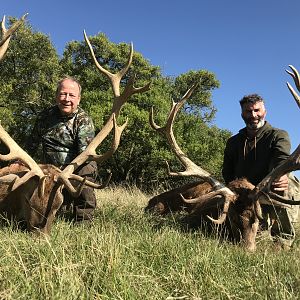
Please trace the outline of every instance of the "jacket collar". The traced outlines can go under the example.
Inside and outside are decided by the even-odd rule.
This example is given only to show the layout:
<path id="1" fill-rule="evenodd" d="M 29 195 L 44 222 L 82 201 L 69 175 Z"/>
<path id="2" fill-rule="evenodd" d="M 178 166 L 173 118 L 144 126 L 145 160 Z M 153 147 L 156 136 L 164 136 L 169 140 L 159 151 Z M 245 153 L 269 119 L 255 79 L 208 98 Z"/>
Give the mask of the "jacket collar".
<path id="1" fill-rule="evenodd" d="M 54 107 L 55 113 L 58 117 L 59 119 L 68 120 L 73 118 L 78 112 L 79 108 L 75 109 L 77 110 L 72 113 L 67 115 L 63 115 L 61 114 L 59 109 L 57 105 Z"/>

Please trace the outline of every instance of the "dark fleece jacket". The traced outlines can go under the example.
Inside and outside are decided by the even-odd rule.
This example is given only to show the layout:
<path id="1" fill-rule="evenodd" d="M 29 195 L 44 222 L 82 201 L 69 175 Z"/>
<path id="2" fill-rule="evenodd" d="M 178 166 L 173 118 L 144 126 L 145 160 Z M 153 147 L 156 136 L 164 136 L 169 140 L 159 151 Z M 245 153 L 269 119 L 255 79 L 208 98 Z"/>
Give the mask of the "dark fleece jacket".
<path id="1" fill-rule="evenodd" d="M 224 154 L 224 159 L 222 172 L 225 182 L 228 183 L 233 180 L 239 178 L 246 177 L 252 184 L 256 185 L 274 168 L 289 156 L 291 147 L 288 133 L 286 131 L 272 127 L 269 123 L 265 122 L 264 126 L 260 128 L 256 136 L 252 138 L 247 137 L 246 128 L 241 129 L 238 134 L 231 137 L 227 142 Z"/>

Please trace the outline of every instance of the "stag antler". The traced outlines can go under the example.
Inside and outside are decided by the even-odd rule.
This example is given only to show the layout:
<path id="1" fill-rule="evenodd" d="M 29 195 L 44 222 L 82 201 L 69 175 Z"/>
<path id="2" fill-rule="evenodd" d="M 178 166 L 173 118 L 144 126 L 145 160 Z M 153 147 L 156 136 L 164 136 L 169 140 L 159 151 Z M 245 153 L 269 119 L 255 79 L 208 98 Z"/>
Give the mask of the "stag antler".
<path id="1" fill-rule="evenodd" d="M 119 144 L 121 134 L 127 123 L 120 127 L 116 126 L 116 121 L 122 107 L 133 94 L 140 93 L 150 90 L 150 83 L 140 88 L 135 88 L 134 83 L 135 77 L 133 76 L 129 79 L 122 93 L 120 91 L 120 82 L 128 70 L 132 62 L 133 54 L 133 46 L 131 43 L 129 57 L 127 62 L 123 69 L 116 73 L 112 73 L 102 67 L 97 60 L 92 46 L 84 30 L 84 38 L 90 50 L 93 59 L 96 66 L 100 72 L 109 78 L 115 98 L 113 104 L 111 114 L 101 131 L 97 134 L 93 141 L 89 144 L 85 151 L 75 158 L 63 171 L 61 175 L 61 180 L 66 181 L 72 177 L 72 173 L 81 165 L 87 161 L 94 160 L 100 163 L 112 156 Z M 108 135 L 113 127 L 115 123 L 115 137 L 112 149 L 102 155 L 96 155 L 96 149 Z"/>
<path id="2" fill-rule="evenodd" d="M 5 14 L 1 22 L 1 32 L 0 51 L 0 60 L 3 58 L 5 53 L 6 53 L 9 43 L 10 39 L 12 35 L 20 26 L 24 21 L 28 13 L 26 13 L 18 20 L 8 29 L 6 29 L 5 24 Z"/>
<path id="3" fill-rule="evenodd" d="M 10 151 L 7 155 L 0 154 L 0 160 L 5 161 L 14 160 L 19 159 L 26 163 L 26 164 L 29 168 L 31 171 L 26 173 L 26 175 L 25 175 L 14 183 L 13 190 L 15 189 L 22 184 L 32 177 L 36 175 L 41 179 L 45 176 L 42 170 L 34 160 L 15 142 L 0 124 L 0 140 L 7 146 Z"/>
<path id="4" fill-rule="evenodd" d="M 96 56 L 95 56 L 93 48 L 84 30 L 84 38 L 87 43 L 91 53 L 94 63 L 101 73 L 108 77 L 112 86 L 113 92 L 115 97 L 112 109 L 112 113 L 115 113 L 116 117 L 117 118 L 124 103 L 134 94 L 138 93 L 142 93 L 150 89 L 150 82 L 144 86 L 139 88 L 134 88 L 135 75 L 132 76 L 128 81 L 122 93 L 120 93 L 120 82 L 128 70 L 132 62 L 133 56 L 133 43 L 130 44 L 130 53 L 126 64 L 123 69 L 116 73 L 112 73 L 102 67 L 97 60 Z M 107 122 L 106 126 L 112 126 L 111 122 Z"/>
<path id="5" fill-rule="evenodd" d="M 72 185 L 68 179 L 81 180 L 83 179 L 81 177 L 73 173 L 77 167 L 81 165 L 87 161 L 96 161 L 98 164 L 110 158 L 117 149 L 119 145 L 121 136 L 122 133 L 127 124 L 128 120 L 121 126 L 117 126 L 116 121 L 115 115 L 113 114 L 113 118 L 114 136 L 113 141 L 111 147 L 108 151 L 101 155 L 96 155 L 96 150 L 100 143 L 104 138 L 103 136 L 109 134 L 105 131 L 100 131 L 97 135 L 82 153 L 77 156 L 60 174 L 58 178 L 59 181 L 63 182 L 68 189 L 72 194 L 77 194 L 78 192 Z M 112 174 L 110 174 L 109 178 L 104 185 L 100 187 L 99 185 L 86 180 L 85 184 L 91 187 L 101 188 L 107 184 Z"/>
<path id="6" fill-rule="evenodd" d="M 298 72 L 296 68 L 291 65 L 289 65 L 293 72 L 286 70 L 286 72 L 292 76 L 294 80 L 296 86 L 299 92 L 300 90 L 300 77 Z M 300 97 L 295 91 L 291 85 L 287 82 L 287 85 L 295 100 L 299 108 L 300 108 Z"/>
<path id="7" fill-rule="evenodd" d="M 300 143 L 295 151 L 281 164 L 273 170 L 257 185 L 253 193 L 253 197 L 258 198 L 261 193 L 263 192 L 270 195 L 273 199 L 274 198 L 280 202 L 285 203 L 286 199 L 283 198 L 276 194 L 271 191 L 271 183 L 277 178 L 281 177 L 281 176 L 293 171 L 300 170 Z M 299 92 L 300 90 L 300 77 L 298 72 L 296 68 L 291 65 L 288 66 L 292 69 L 292 71 L 286 70 L 287 73 L 291 75 L 294 80 L 296 86 Z M 300 108 L 300 97 L 297 93 L 289 83 L 287 83 L 288 88 L 293 96 L 299 108 Z M 288 204 L 292 204 L 296 205 L 300 203 L 299 201 L 292 201 Z"/>
<path id="8" fill-rule="evenodd" d="M 35 161 L 14 141 L 0 124 L 0 140 L 6 145 L 10 152 L 5 155 L 0 155 L 0 160 L 7 161 L 15 159 L 19 159 L 23 161 L 29 167 L 30 171 L 25 174 L 22 178 L 16 177 L 13 184 L 12 191 L 34 176 L 40 177 L 41 193 L 43 193 L 44 173 Z M 3 18 L 1 24 L 1 29 L 2 35 L 0 43 L 0 61 L 3 58 L 8 48 L 9 42 L 13 33 L 21 26 L 25 19 L 28 14 L 26 13 L 8 29 L 6 29 L 5 24 L 5 15 Z M 2 178 L 3 181 L 7 179 Z"/>
<path id="9" fill-rule="evenodd" d="M 179 147 L 174 136 L 173 129 L 173 123 L 176 116 L 178 112 L 182 107 L 187 99 L 191 96 L 197 85 L 193 85 L 184 95 L 177 103 L 172 100 L 172 106 L 167 119 L 166 125 L 163 127 L 158 126 L 154 121 L 153 114 L 153 108 L 151 108 L 149 119 L 151 127 L 166 138 L 171 148 L 182 164 L 186 169 L 185 171 L 181 172 L 171 172 L 168 164 L 167 164 L 169 175 L 178 176 L 194 176 L 198 177 L 211 184 L 213 191 L 194 199 L 187 200 L 181 195 L 184 201 L 188 202 L 195 201 L 197 202 L 223 196 L 225 199 L 225 203 L 233 201 L 236 199 L 236 195 L 230 189 L 226 187 L 220 182 L 214 178 L 206 171 L 189 159 L 183 151 Z M 223 218 L 224 213 L 220 218 Z M 225 206 L 223 212 L 224 212 L 226 208 Z M 217 222 L 219 220 L 213 220 Z"/>

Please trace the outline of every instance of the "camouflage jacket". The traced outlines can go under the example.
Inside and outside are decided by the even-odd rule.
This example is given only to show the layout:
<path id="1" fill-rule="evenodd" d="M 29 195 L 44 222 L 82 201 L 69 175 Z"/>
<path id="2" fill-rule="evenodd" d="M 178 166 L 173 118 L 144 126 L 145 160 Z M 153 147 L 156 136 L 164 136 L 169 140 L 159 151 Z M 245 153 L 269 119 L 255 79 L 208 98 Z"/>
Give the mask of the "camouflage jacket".
<path id="1" fill-rule="evenodd" d="M 74 158 L 84 150 L 94 137 L 95 134 L 92 119 L 86 114 L 84 110 L 78 107 L 77 111 L 70 115 L 66 116 L 61 115 L 58 106 L 53 106 L 41 112 L 37 119 L 26 147 L 29 152 L 33 157 L 41 144 L 42 148 L 42 162 L 51 164 L 60 167 L 70 163 Z"/>

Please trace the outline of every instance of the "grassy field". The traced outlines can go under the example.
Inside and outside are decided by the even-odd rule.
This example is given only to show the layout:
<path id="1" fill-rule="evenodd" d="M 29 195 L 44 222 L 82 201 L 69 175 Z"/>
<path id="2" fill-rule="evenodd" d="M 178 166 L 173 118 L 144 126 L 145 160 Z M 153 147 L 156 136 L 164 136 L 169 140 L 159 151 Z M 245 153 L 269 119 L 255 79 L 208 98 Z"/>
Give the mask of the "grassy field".
<path id="1" fill-rule="evenodd" d="M 258 242 L 258 251 L 253 254 L 246 253 L 241 247 L 220 241 L 217 237 L 207 237 L 199 232 L 189 233 L 182 231 L 174 218 L 170 217 L 160 220 L 144 215 L 143 208 L 150 196 L 142 193 L 134 188 L 108 188 L 98 192 L 99 208 L 94 222 L 90 224 L 73 225 L 62 220 L 56 220 L 50 238 L 37 238 L 7 226 L 0 229 L 1 238 L 0 275 L 0 299 L 126 299 L 130 300 L 139 299 L 188 299 L 192 300 L 201 299 L 300 299 L 300 272 L 299 268 L 300 246 L 300 238 L 298 237 L 292 250 L 276 252 L 269 243 L 263 240 Z"/>

